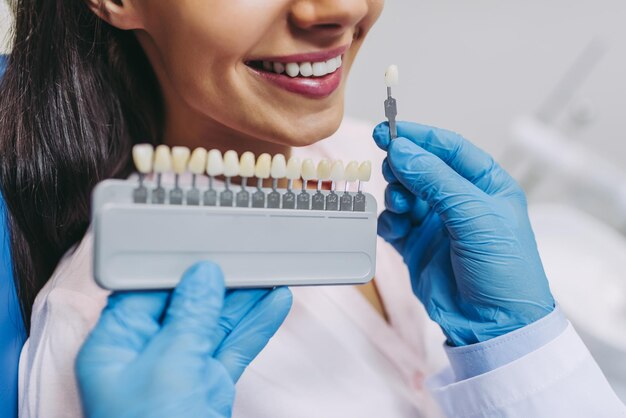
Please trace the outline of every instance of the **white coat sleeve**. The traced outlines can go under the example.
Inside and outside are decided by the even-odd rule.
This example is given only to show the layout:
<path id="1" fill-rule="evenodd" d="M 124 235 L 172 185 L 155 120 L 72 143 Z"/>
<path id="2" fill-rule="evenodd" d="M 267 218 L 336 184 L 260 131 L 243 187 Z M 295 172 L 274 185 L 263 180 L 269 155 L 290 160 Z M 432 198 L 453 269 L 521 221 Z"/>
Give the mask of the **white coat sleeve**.
<path id="1" fill-rule="evenodd" d="M 616 395 L 588 350 L 569 321 L 564 330 L 546 344 L 508 363 L 482 374 L 458 381 L 452 369 L 448 369 L 429 380 L 429 387 L 446 415 L 452 417 L 566 417 L 570 418 L 583 417 L 626 417 L 626 408 Z"/>

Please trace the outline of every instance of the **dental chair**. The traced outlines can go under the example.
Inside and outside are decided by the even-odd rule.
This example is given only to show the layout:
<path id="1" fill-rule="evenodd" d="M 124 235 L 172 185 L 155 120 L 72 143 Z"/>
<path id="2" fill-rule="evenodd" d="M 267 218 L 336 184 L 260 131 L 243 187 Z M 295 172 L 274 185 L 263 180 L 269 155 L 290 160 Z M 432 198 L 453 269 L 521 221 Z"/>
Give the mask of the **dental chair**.
<path id="1" fill-rule="evenodd" d="M 13 279 L 9 247 L 9 234 L 6 213 L 6 207 L 1 192 L 0 195 L 0 417 L 5 418 L 17 418 L 18 380 L 18 367 L 19 357 L 26 335 L 19 304 Z M 7 57 L 0 55 L 0 79 L 4 71 Z"/>

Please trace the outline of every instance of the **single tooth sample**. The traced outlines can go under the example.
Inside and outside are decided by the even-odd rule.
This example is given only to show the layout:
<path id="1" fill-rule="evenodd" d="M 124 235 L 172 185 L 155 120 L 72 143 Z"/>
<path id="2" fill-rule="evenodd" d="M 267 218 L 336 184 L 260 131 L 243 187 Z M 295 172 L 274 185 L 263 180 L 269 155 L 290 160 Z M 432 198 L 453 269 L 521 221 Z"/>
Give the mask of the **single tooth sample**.
<path id="1" fill-rule="evenodd" d="M 365 196 L 362 192 L 362 183 L 370 181 L 371 175 L 371 161 L 366 161 L 361 163 L 359 167 L 358 176 L 358 193 L 354 196 L 353 209 L 355 211 L 365 211 Z"/>
<path id="2" fill-rule="evenodd" d="M 263 180 L 269 178 L 270 176 L 272 158 L 271 158 L 270 154 L 264 153 L 258 156 L 255 168 L 255 175 L 257 178 L 257 191 L 253 194 L 252 199 L 252 207 L 259 208 L 265 207 L 265 200 L 266 196 L 262 189 L 263 185 Z"/>
<path id="3" fill-rule="evenodd" d="M 339 210 L 339 197 L 336 193 L 336 187 L 338 182 L 344 181 L 345 177 L 345 170 L 343 162 L 340 160 L 335 160 L 332 165 L 330 175 L 331 185 L 331 189 L 330 193 L 326 197 L 326 210 Z"/>
<path id="4" fill-rule="evenodd" d="M 281 196 L 277 189 L 279 180 L 286 177 L 286 169 L 287 169 L 285 156 L 282 154 L 277 154 L 273 156 L 271 164 L 270 175 L 272 178 L 272 191 L 268 194 L 267 199 L 267 208 L 280 208 Z"/>
<path id="5" fill-rule="evenodd" d="M 213 149 L 208 152 L 207 161 L 207 166 L 206 171 L 209 178 L 209 188 L 204 194 L 204 205 L 209 206 L 217 206 L 217 191 L 213 188 L 214 178 L 224 173 L 224 163 L 221 151 Z"/>
<path id="6" fill-rule="evenodd" d="M 252 152 L 244 152 L 241 156 L 239 164 L 240 165 L 239 174 L 241 178 L 241 190 L 237 193 L 236 200 L 236 206 L 241 207 L 249 207 L 250 203 L 250 193 L 246 190 L 248 178 L 254 177 L 255 165 L 255 156 Z"/>
<path id="7" fill-rule="evenodd" d="M 397 102 L 392 96 L 392 87 L 398 86 L 399 80 L 398 66 L 394 65 L 390 65 L 385 74 L 385 83 L 387 87 L 387 98 L 384 103 L 385 113 L 389 123 L 390 133 L 391 140 L 397 138 L 397 128 L 396 124 L 397 108 Z"/>
<path id="8" fill-rule="evenodd" d="M 147 203 L 148 197 L 148 191 L 144 184 L 145 176 L 151 172 L 153 167 L 153 159 L 154 149 L 151 144 L 138 144 L 133 147 L 132 152 L 133 160 L 139 175 L 139 185 L 133 192 L 133 199 L 135 203 Z"/>
<path id="9" fill-rule="evenodd" d="M 170 204 L 177 204 L 179 205 L 183 203 L 183 198 L 184 194 L 182 190 L 179 186 L 179 177 L 186 172 L 188 163 L 190 158 L 190 150 L 188 147 L 180 146 L 174 146 L 171 150 L 173 166 L 173 170 L 175 174 L 175 187 L 170 192 Z"/>
<path id="10" fill-rule="evenodd" d="M 295 203 L 296 197 L 292 190 L 293 186 L 293 181 L 300 179 L 301 175 L 301 169 L 302 165 L 300 159 L 296 157 L 291 157 L 287 164 L 286 173 L 286 177 L 288 180 L 287 191 L 283 195 L 283 200 L 282 205 L 283 209 L 295 209 Z"/>
<path id="11" fill-rule="evenodd" d="M 220 194 L 220 206 L 233 206 L 234 198 L 234 192 L 230 189 L 232 178 L 239 175 L 239 157 L 236 151 L 230 150 L 224 153 L 224 166 L 225 188 Z"/>
<path id="12" fill-rule="evenodd" d="M 340 199 L 340 211 L 353 211 L 353 201 L 352 197 L 349 192 L 349 184 L 358 181 L 359 165 L 357 161 L 352 161 L 348 163 L 345 169 L 345 185 L 344 192 Z"/>
<path id="13" fill-rule="evenodd" d="M 302 189 L 301 193 L 297 197 L 297 209 L 310 209 L 310 196 L 307 190 L 307 186 L 308 182 L 316 178 L 316 169 L 314 164 L 311 159 L 305 159 L 302 164 L 301 174 L 302 182 Z"/>
<path id="14" fill-rule="evenodd" d="M 204 174 L 207 164 L 207 150 L 201 147 L 195 149 L 191 154 L 188 165 L 188 169 L 192 176 L 192 184 L 191 188 L 187 193 L 186 201 L 188 205 L 200 205 L 200 192 L 196 186 L 197 176 Z"/>
<path id="15" fill-rule="evenodd" d="M 316 175 L 317 181 L 317 189 L 316 193 L 312 196 L 312 210 L 325 210 L 325 198 L 321 191 L 322 186 L 322 182 L 330 179 L 331 171 L 331 165 L 330 161 L 326 159 L 323 159 L 318 163 Z"/>
<path id="16" fill-rule="evenodd" d="M 162 180 L 162 174 L 172 170 L 172 160 L 170 148 L 165 145 L 160 145 L 156 147 L 154 158 L 154 171 L 157 175 L 157 186 L 154 190 L 152 196 L 152 203 L 161 204 L 165 203 L 165 198 L 166 194 L 164 189 L 161 184 Z"/>

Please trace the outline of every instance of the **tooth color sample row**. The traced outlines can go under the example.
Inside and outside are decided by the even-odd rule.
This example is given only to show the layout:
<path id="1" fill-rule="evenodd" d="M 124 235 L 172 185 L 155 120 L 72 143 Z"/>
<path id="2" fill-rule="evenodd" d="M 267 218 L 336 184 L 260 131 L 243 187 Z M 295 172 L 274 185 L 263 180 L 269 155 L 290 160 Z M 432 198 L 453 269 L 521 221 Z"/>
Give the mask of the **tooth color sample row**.
<path id="1" fill-rule="evenodd" d="M 342 181 L 353 182 L 366 182 L 370 180 L 371 174 L 371 161 L 365 161 L 360 164 L 356 161 L 351 161 L 346 165 L 340 160 L 330 161 L 323 158 L 316 166 L 311 159 L 301 160 L 297 157 L 292 157 L 287 161 L 284 155 L 278 154 L 272 156 L 266 153 L 260 154 L 257 158 L 252 152 L 245 152 L 239 156 L 233 149 L 222 154 L 218 149 L 207 150 L 203 148 L 195 148 L 192 153 L 189 148 L 178 146 L 170 148 L 165 145 L 160 145 L 155 148 L 148 144 L 140 144 L 134 146 L 132 154 L 137 171 L 141 174 L 173 172 L 180 175 L 189 172 L 196 175 L 206 174 L 211 177 L 220 176 L 265 179 L 270 178 L 296 180 L 301 179 L 306 181 L 317 180 L 338 182 Z"/>
<path id="2" fill-rule="evenodd" d="M 232 150 L 222 153 L 215 149 L 208 151 L 203 148 L 197 148 L 191 152 L 189 148 L 160 145 L 155 148 L 148 144 L 140 144 L 133 147 L 133 159 L 139 174 L 139 185 L 133 192 L 133 198 L 136 203 L 147 203 L 150 195 L 152 204 L 201 205 L 212 206 L 324 210 L 365 211 L 366 197 L 361 191 L 362 183 L 371 180 L 371 161 L 360 162 L 351 161 L 346 165 L 340 160 L 331 161 L 324 158 L 316 164 L 310 159 L 301 160 L 297 157 L 292 157 L 287 161 L 283 154 L 272 155 L 264 153 L 256 157 L 252 152 L 245 152 L 240 156 Z M 173 172 L 176 176 L 175 187 L 167 192 L 162 185 L 162 173 Z M 193 175 L 191 188 L 185 192 L 179 187 L 178 178 L 187 171 Z M 202 193 L 196 187 L 196 176 L 205 174 L 209 176 L 209 188 Z M 150 193 L 144 185 L 144 176 L 150 173 L 156 173 L 156 186 Z M 213 188 L 213 178 L 221 175 L 225 177 L 224 189 L 219 192 Z M 250 177 L 259 179 L 256 191 L 247 191 L 247 181 Z M 239 191 L 231 190 L 231 178 L 240 176 L 242 180 Z M 322 181 L 331 181 L 331 193 L 323 194 L 320 190 Z M 281 192 L 277 189 L 278 179 L 288 179 L 288 187 Z M 272 190 L 268 192 L 262 188 L 263 180 L 273 178 Z M 297 195 L 293 190 L 293 181 L 302 179 L 302 189 Z M 317 179 L 317 191 L 308 192 L 307 183 Z M 344 193 L 336 194 L 337 182 L 345 181 Z M 358 182 L 358 193 L 349 193 L 349 183 Z"/>

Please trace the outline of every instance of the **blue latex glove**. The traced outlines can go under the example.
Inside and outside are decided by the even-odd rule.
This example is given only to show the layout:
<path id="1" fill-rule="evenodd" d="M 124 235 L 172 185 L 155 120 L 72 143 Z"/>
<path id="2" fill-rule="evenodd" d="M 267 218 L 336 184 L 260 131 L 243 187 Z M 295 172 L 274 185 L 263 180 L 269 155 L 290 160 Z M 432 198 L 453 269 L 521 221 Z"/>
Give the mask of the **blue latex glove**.
<path id="1" fill-rule="evenodd" d="M 373 137 L 380 148 L 388 152 L 383 167 L 383 174 L 389 183 L 385 197 L 386 209 L 379 218 L 379 234 L 399 251 L 409 269 L 413 291 L 425 306 L 429 316 L 441 326 L 450 344 L 460 346 L 484 341 L 507 333 L 536 321 L 552 311 L 555 305 L 542 265 L 528 217 L 525 195 L 517 183 L 487 154 L 453 132 L 411 123 L 398 123 L 398 138 L 391 141 L 387 122 L 376 126 Z"/>
<path id="2" fill-rule="evenodd" d="M 204 262 L 195 265 L 188 270 L 174 291 L 113 293 L 97 325 L 83 346 L 77 359 L 76 370 L 85 414 L 87 418 L 204 417 L 230 417 L 235 392 L 234 385 L 247 366 L 263 348 L 284 320 L 291 306 L 291 292 L 286 288 L 271 290 L 240 290 L 225 292 L 222 272 L 215 264 Z"/>

